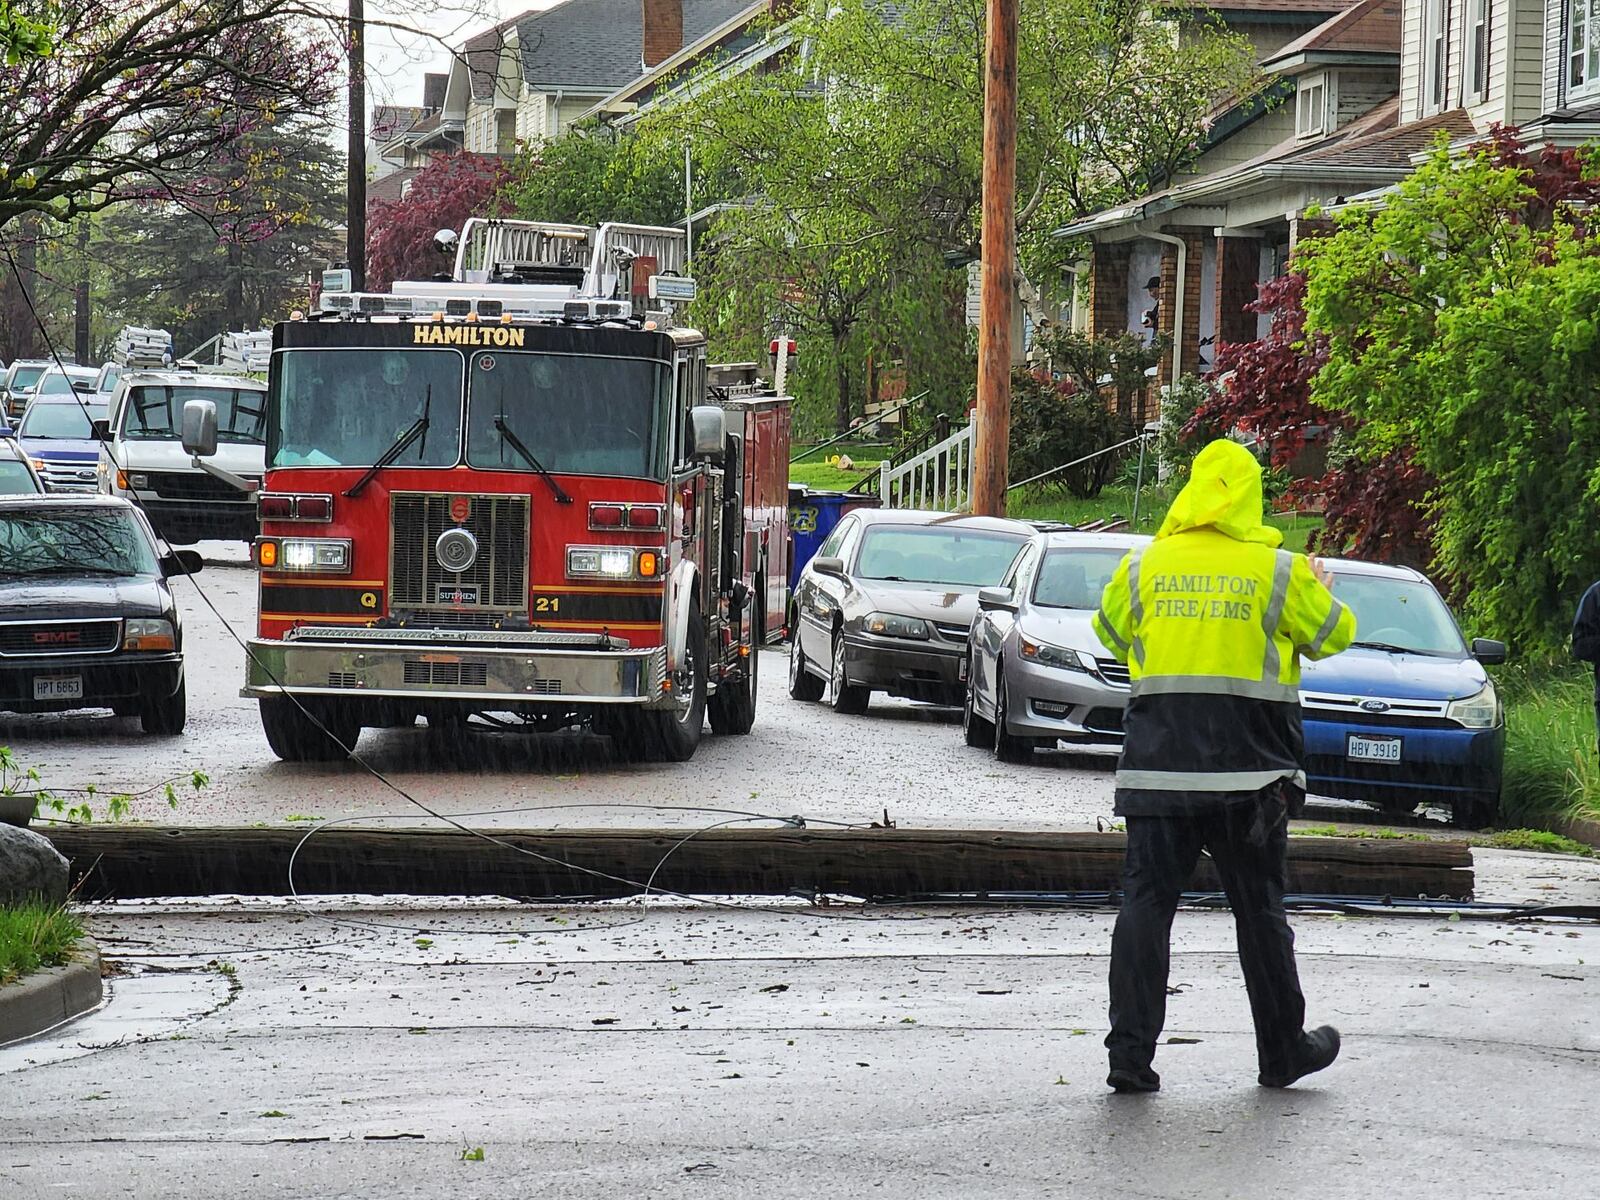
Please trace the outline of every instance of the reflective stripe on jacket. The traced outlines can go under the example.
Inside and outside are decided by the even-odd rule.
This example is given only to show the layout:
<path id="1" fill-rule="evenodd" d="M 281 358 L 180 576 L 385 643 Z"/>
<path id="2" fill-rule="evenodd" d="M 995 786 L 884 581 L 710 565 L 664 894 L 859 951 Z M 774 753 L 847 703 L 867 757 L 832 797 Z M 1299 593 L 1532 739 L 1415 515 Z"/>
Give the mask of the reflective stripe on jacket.
<path id="1" fill-rule="evenodd" d="M 1355 637 L 1355 616 L 1316 579 L 1306 556 L 1278 549 L 1279 533 L 1261 523 L 1260 468 L 1248 451 L 1230 442 L 1213 443 L 1195 460 L 1192 480 L 1180 495 L 1155 541 L 1125 557 L 1105 590 L 1093 626 L 1105 645 L 1130 666 L 1131 691 L 1118 776 L 1119 811 L 1136 811 L 1123 804 L 1124 792 L 1253 792 L 1283 778 L 1304 785 L 1298 687 L 1300 657 L 1316 659 L 1344 650 Z"/>

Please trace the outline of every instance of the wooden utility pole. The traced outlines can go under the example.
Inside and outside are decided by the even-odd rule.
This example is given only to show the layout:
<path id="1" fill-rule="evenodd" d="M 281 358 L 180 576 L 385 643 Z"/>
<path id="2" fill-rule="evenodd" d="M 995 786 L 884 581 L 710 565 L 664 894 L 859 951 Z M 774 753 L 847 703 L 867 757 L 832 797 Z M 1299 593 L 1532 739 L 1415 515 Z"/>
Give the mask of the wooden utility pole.
<path id="1" fill-rule="evenodd" d="M 366 110 L 364 80 L 364 0 L 349 0 L 348 16 L 350 43 L 349 52 L 347 178 L 347 257 L 353 291 L 361 291 L 365 288 L 366 196 Z"/>
<path id="2" fill-rule="evenodd" d="M 976 514 L 1005 516 L 1006 506 L 1014 290 L 1018 0 L 988 0 L 981 247 L 981 279 L 975 444 L 972 507 Z"/>

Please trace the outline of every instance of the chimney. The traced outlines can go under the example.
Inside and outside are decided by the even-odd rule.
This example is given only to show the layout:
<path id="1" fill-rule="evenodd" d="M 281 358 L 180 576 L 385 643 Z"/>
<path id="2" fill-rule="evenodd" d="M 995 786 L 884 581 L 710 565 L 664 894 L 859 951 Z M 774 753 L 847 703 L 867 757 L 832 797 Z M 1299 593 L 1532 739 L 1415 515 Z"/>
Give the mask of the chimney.
<path id="1" fill-rule="evenodd" d="M 683 47 L 683 11 L 682 0 L 641 0 L 643 21 L 643 63 L 646 68 L 653 68 Z"/>
<path id="2" fill-rule="evenodd" d="M 422 106 L 425 110 L 435 111 L 442 109 L 448 82 L 449 74 L 429 72 L 425 73 Z"/>

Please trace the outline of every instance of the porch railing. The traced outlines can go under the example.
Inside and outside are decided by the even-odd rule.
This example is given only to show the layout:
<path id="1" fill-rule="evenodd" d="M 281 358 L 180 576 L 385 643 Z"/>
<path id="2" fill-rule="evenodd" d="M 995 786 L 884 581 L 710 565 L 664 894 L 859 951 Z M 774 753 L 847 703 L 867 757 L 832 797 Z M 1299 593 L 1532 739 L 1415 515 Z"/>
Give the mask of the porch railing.
<path id="1" fill-rule="evenodd" d="M 969 424 L 915 456 L 893 466 L 886 462 L 880 467 L 878 492 L 884 508 L 915 508 L 949 512 L 962 511 L 970 507 L 973 464 L 974 427 Z"/>

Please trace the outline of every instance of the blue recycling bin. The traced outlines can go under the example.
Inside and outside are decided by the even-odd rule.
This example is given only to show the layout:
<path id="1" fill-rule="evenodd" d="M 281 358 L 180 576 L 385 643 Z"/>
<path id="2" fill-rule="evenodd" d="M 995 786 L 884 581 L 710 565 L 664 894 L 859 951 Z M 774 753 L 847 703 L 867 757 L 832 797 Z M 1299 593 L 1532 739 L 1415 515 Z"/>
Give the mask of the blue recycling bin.
<path id="1" fill-rule="evenodd" d="M 880 501 L 877 496 L 860 493 L 812 490 L 792 484 L 789 490 L 789 524 L 791 548 L 789 585 L 792 592 L 796 586 L 801 572 L 847 512 L 860 508 L 879 507 Z"/>

